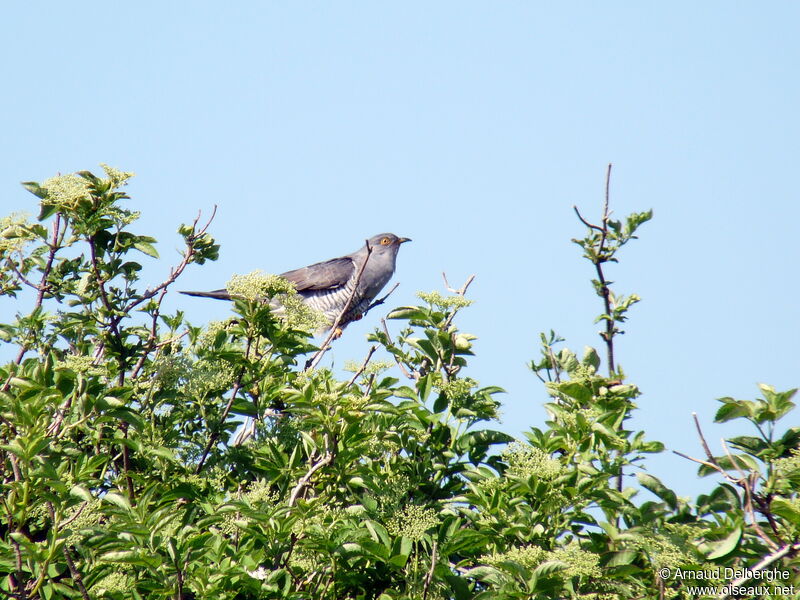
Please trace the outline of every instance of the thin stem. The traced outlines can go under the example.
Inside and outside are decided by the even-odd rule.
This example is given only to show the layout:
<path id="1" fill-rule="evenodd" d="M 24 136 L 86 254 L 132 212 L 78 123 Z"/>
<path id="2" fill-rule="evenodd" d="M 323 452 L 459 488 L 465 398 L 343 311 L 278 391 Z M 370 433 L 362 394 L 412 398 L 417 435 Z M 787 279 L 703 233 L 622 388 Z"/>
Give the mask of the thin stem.
<path id="1" fill-rule="evenodd" d="M 298 483 L 292 491 L 288 502 L 288 506 L 293 507 L 300 493 L 308 484 L 315 472 L 332 462 L 334 457 L 330 441 L 330 436 L 326 433 L 324 438 L 326 450 L 322 458 L 312 464 L 307 473 L 300 479 Z"/>
<path id="2" fill-rule="evenodd" d="M 348 387 L 352 386 L 358 378 L 365 370 L 372 356 L 377 349 L 377 345 L 372 345 L 369 350 L 368 353 L 359 369 L 355 373 L 348 383 Z"/>
<path id="3" fill-rule="evenodd" d="M 199 474 L 203 468 L 205 462 L 213 446 L 219 438 L 219 433 L 226 419 L 238 393 L 242 386 L 242 381 L 246 367 L 242 366 L 233 387 L 231 396 L 221 416 L 218 428 L 211 435 L 198 464 L 196 471 Z M 245 353 L 245 361 L 249 361 L 252 344 L 252 339 L 248 337 Z"/>
<path id="4" fill-rule="evenodd" d="M 346 302 L 331 327 L 328 335 L 319 349 L 306 363 L 304 370 L 314 369 L 323 356 L 330 348 L 330 343 L 336 336 L 340 334 L 339 327 L 345 315 L 350 309 L 358 289 L 364 271 L 371 255 L 372 249 L 368 241 L 366 241 L 366 256 L 357 273 L 353 288 Z"/>

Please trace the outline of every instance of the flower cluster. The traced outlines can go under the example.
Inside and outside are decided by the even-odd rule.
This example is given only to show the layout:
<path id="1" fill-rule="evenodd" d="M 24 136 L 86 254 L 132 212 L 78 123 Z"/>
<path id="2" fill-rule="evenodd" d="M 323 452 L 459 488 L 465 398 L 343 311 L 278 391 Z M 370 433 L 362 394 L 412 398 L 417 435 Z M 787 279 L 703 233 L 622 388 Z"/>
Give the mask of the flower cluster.
<path id="1" fill-rule="evenodd" d="M 61 175 L 47 179 L 42 185 L 47 194 L 47 202 L 55 206 L 57 210 L 68 212 L 74 211 L 80 202 L 88 197 L 90 193 L 89 182 L 81 176 L 74 174 Z"/>
<path id="2" fill-rule="evenodd" d="M 284 318 L 290 328 L 308 331 L 314 330 L 330 324 L 322 314 L 312 309 L 304 303 L 303 299 L 296 291 L 293 283 L 279 276 L 271 274 L 265 274 L 258 269 L 247 274 L 233 276 L 226 286 L 230 295 L 252 301 L 275 300 L 271 304 L 274 313 Z"/>
<path id="3" fill-rule="evenodd" d="M 427 531 L 438 524 L 437 514 L 435 510 L 431 508 L 424 508 L 418 505 L 407 505 L 395 514 L 386 524 L 386 528 L 389 533 L 394 536 L 403 536 L 413 541 L 417 541 L 421 540 Z"/>
<path id="4" fill-rule="evenodd" d="M 519 442 L 514 442 L 507 447 L 502 454 L 508 465 L 506 473 L 509 476 L 524 478 L 534 476 L 539 479 L 546 480 L 553 480 L 562 472 L 563 467 L 559 461 L 551 457 L 541 449 Z"/>
<path id="5" fill-rule="evenodd" d="M 533 569 L 544 563 L 553 562 L 563 563 L 563 568 L 559 571 L 559 575 L 564 578 L 581 577 L 590 577 L 599 578 L 602 574 L 599 565 L 599 555 L 584 550 L 575 542 L 574 542 L 554 551 L 547 551 L 535 545 L 528 545 L 511 548 L 505 552 L 482 556 L 481 561 L 491 566 L 500 566 L 504 563 L 510 561 L 529 569 Z"/>
<path id="6" fill-rule="evenodd" d="M 24 213 L 12 213 L 11 215 L 0 218 L 0 257 L 9 255 L 22 250 L 27 243 L 35 239 L 36 235 L 28 221 L 28 215 Z"/>
<path id="7" fill-rule="evenodd" d="M 460 295 L 450 296 L 444 296 L 436 291 L 428 293 L 420 292 L 416 295 L 423 301 L 442 310 L 457 309 L 463 308 L 472 304 L 472 300 L 469 300 Z"/>

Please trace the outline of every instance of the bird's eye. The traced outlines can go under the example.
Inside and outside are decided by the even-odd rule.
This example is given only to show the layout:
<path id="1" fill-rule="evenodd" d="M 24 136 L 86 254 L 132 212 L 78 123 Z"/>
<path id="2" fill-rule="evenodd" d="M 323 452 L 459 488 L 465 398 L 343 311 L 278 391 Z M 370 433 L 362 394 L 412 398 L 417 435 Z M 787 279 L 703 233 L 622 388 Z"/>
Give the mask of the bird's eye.
<path id="1" fill-rule="evenodd" d="M 380 244 L 383 245 L 389 245 L 391 241 L 388 237 L 385 237 L 381 239 Z"/>

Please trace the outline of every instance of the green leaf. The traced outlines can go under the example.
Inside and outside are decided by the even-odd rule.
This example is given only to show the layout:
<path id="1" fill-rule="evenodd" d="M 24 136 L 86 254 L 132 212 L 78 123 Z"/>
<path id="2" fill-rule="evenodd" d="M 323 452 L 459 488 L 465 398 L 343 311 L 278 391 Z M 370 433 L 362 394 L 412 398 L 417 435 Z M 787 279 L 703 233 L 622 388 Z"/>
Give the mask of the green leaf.
<path id="1" fill-rule="evenodd" d="M 102 500 L 113 504 L 129 512 L 132 510 L 132 506 L 127 498 L 118 492 L 111 491 L 102 496 Z"/>
<path id="2" fill-rule="evenodd" d="M 714 560 L 728 555 L 737 547 L 741 539 L 743 532 L 743 528 L 740 526 L 736 526 L 726 537 L 718 541 L 708 543 L 708 546 L 711 551 L 707 556 L 707 560 Z"/>
<path id="3" fill-rule="evenodd" d="M 534 573 L 537 577 L 546 577 L 564 570 L 570 566 L 566 563 L 558 560 L 549 560 L 542 563 L 535 568 Z"/>
<path id="4" fill-rule="evenodd" d="M 637 474 L 637 478 L 640 484 L 647 489 L 666 502 L 669 507 L 673 510 L 677 510 L 677 496 L 674 491 L 668 488 L 657 478 L 648 474 L 639 472 Z"/>
<path id="5" fill-rule="evenodd" d="M 590 366 L 597 370 L 600 364 L 600 358 L 595 348 L 587 346 L 584 349 L 584 355 L 581 361 L 583 365 Z"/>
<path id="6" fill-rule="evenodd" d="M 389 561 L 389 563 L 399 568 L 403 568 L 407 562 L 412 550 L 413 545 L 411 540 L 405 536 L 401 536 L 395 540 L 392 546 L 392 555 Z"/>
<path id="7" fill-rule="evenodd" d="M 616 567 L 631 564 L 639 555 L 638 551 L 630 550 L 611 552 L 605 562 L 605 566 L 612 567 Z"/>
<path id="8" fill-rule="evenodd" d="M 42 187 L 39 183 L 30 181 L 28 182 L 21 182 L 21 185 L 28 191 L 36 196 L 41 199 L 47 198 L 48 194 L 46 189 Z"/>
<path id="9" fill-rule="evenodd" d="M 149 242 L 145 241 L 140 238 L 133 245 L 136 249 L 151 257 L 155 258 L 159 258 L 159 254 L 153 245 Z"/>
<path id="10" fill-rule="evenodd" d="M 423 308 L 407 306 L 397 308 L 389 313 L 387 316 L 388 319 L 425 320 L 428 318 L 428 313 Z"/>
<path id="11" fill-rule="evenodd" d="M 800 526 L 800 509 L 793 503 L 782 498 L 774 498 L 770 504 L 770 511 L 792 523 L 795 527 Z"/>
<path id="12" fill-rule="evenodd" d="M 574 381 L 569 381 L 556 386 L 559 391 L 583 404 L 590 402 L 592 400 L 593 394 L 592 389 L 585 384 Z"/>
<path id="13" fill-rule="evenodd" d="M 121 551 L 113 551 L 102 554 L 99 558 L 103 561 L 112 562 L 118 562 L 131 563 L 138 562 L 139 556 L 138 551 L 130 550 L 125 550 Z"/>
<path id="14" fill-rule="evenodd" d="M 70 493 L 72 495 L 78 497 L 87 502 L 91 502 L 93 499 L 93 497 L 89 490 L 82 486 L 78 485 L 71 486 Z"/>

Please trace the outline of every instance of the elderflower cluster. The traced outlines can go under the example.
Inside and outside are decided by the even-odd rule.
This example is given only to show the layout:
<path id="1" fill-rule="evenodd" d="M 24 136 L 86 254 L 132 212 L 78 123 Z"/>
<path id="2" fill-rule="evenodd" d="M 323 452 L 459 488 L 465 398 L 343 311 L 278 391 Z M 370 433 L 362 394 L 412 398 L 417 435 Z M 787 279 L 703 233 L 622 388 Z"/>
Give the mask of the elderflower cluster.
<path id="1" fill-rule="evenodd" d="M 442 393 L 450 400 L 466 399 L 470 396 L 472 389 L 478 385 L 478 382 L 470 378 L 452 379 L 446 383 L 439 373 L 433 380 L 433 386 Z"/>
<path id="2" fill-rule="evenodd" d="M 295 289 L 292 283 L 287 280 L 276 275 L 266 274 L 259 270 L 256 270 L 246 274 L 234 274 L 225 286 L 231 295 L 244 298 L 250 300 L 262 300 L 265 298 L 272 298 L 282 294 L 294 293 Z"/>
<path id="3" fill-rule="evenodd" d="M 560 561 L 566 563 L 568 566 L 563 572 L 566 578 L 577 577 L 589 577 L 598 578 L 602 576 L 602 572 L 599 566 L 600 557 L 597 554 L 581 549 L 578 543 L 574 542 L 556 550 L 549 554 L 548 560 Z"/>
<path id="4" fill-rule="evenodd" d="M 490 555 L 484 555 L 480 557 L 480 562 L 487 564 L 491 566 L 496 566 L 505 561 L 511 561 L 530 569 L 534 568 L 543 562 L 547 552 L 538 546 L 532 545 L 526 545 L 524 546 L 514 547 L 502 553 L 493 553 Z"/>
<path id="5" fill-rule="evenodd" d="M 382 479 L 382 486 L 379 495 L 374 495 L 370 494 L 380 505 L 381 514 L 387 515 L 395 511 L 396 507 L 400 506 L 408 497 L 411 489 L 411 479 L 406 475 L 395 472 L 391 472 Z"/>
<path id="6" fill-rule="evenodd" d="M 646 553 L 650 558 L 654 566 L 658 568 L 696 563 L 696 557 L 687 549 L 692 548 L 691 544 L 678 544 L 671 540 L 669 536 L 662 533 L 644 532 L 632 539 L 631 543 L 638 549 Z M 662 526 L 670 533 L 681 539 L 698 539 L 704 534 L 701 527 L 691 524 L 680 524 L 666 523 Z"/>
<path id="7" fill-rule="evenodd" d="M 102 596 L 108 594 L 128 594 L 133 587 L 134 580 L 132 576 L 123 572 L 116 571 L 107 575 L 95 583 L 92 587 L 92 592 L 98 596 Z"/>
<path id="8" fill-rule="evenodd" d="M 218 333 L 227 329 L 230 324 L 230 319 L 222 321 L 213 321 L 209 322 L 204 331 L 199 336 L 197 342 L 198 346 L 205 348 L 210 347 L 213 343 Z"/>
<path id="9" fill-rule="evenodd" d="M 393 440 L 385 438 L 371 437 L 367 443 L 367 454 L 370 456 L 389 456 L 400 451 L 400 444 Z"/>
<path id="10" fill-rule="evenodd" d="M 291 555 L 289 563 L 294 570 L 298 570 L 305 573 L 309 573 L 318 569 L 319 569 L 319 559 L 314 555 L 301 551 L 296 551 Z"/>
<path id="11" fill-rule="evenodd" d="M 0 256 L 5 256 L 22 250 L 25 245 L 36 237 L 28 221 L 28 214 L 17 212 L 5 217 L 0 218 Z"/>
<path id="12" fill-rule="evenodd" d="M 100 522 L 103 513 L 99 509 L 101 503 L 99 499 L 93 498 L 90 502 L 81 504 L 73 507 L 64 515 L 64 521 L 70 521 L 64 532 L 66 534 L 65 541 L 68 545 L 76 546 L 82 542 L 83 538 L 81 531 L 92 528 Z"/>
<path id="13" fill-rule="evenodd" d="M 422 539 L 426 531 L 434 527 L 438 524 L 437 514 L 435 510 L 431 508 L 424 508 L 418 505 L 407 505 L 395 514 L 386 524 L 386 528 L 389 533 L 394 536 L 402 536 L 414 541 L 418 541 Z"/>
<path id="14" fill-rule="evenodd" d="M 186 374 L 191 372 L 190 365 L 190 361 L 184 356 L 180 354 L 172 354 L 168 355 L 160 354 L 155 360 L 153 366 L 154 373 L 153 380 L 158 383 L 161 389 L 169 389 L 175 387 L 183 378 Z"/>
<path id="15" fill-rule="evenodd" d="M 467 299 L 460 295 L 448 296 L 444 296 L 436 291 L 428 293 L 420 292 L 416 293 L 418 297 L 425 302 L 442 310 L 454 309 L 458 309 L 466 307 L 472 304 L 472 301 Z"/>
<path id="16" fill-rule="evenodd" d="M 800 471 L 800 449 L 795 448 L 791 452 L 790 456 L 783 458 L 775 459 L 773 462 L 773 466 L 777 475 L 780 477 L 785 477 L 796 476 L 797 472 Z"/>
<path id="17" fill-rule="evenodd" d="M 232 385 L 235 378 L 235 371 L 230 364 L 222 362 L 214 362 L 202 360 L 197 362 L 189 372 L 187 380 L 183 387 L 183 391 L 188 395 L 192 397 L 201 397 L 210 390 L 214 390 L 225 389 Z"/>
<path id="18" fill-rule="evenodd" d="M 103 163 L 99 163 L 105 172 L 112 186 L 116 188 L 127 184 L 127 180 L 135 176 L 135 173 L 122 171 Z"/>
<path id="19" fill-rule="evenodd" d="M 265 274 L 258 269 L 247 274 L 241 275 L 234 275 L 227 284 L 226 288 L 231 295 L 253 301 L 269 299 L 275 299 L 280 306 L 274 312 L 283 317 L 291 328 L 310 331 L 329 325 L 328 321 L 319 311 L 315 311 L 304 303 L 302 297 L 297 293 L 293 283 L 277 275 Z"/>
<path id="20" fill-rule="evenodd" d="M 327 535 L 333 529 L 335 525 L 345 517 L 347 511 L 343 508 L 337 507 L 332 507 L 323 503 L 315 503 L 315 507 L 313 511 L 302 515 L 292 524 L 292 532 L 297 535 L 311 534 L 314 535 Z"/>
<path id="21" fill-rule="evenodd" d="M 251 483 L 248 487 L 247 491 L 242 494 L 242 499 L 252 506 L 258 505 L 264 503 L 276 504 L 280 499 L 279 494 L 271 490 L 270 484 L 265 480 L 258 480 Z"/>
<path id="22" fill-rule="evenodd" d="M 363 374 L 367 376 L 379 374 L 389 369 L 396 364 L 392 361 L 370 361 L 363 370 Z M 343 369 L 346 371 L 354 373 L 359 371 L 362 365 L 355 361 L 349 360 L 345 362 Z"/>
<path id="23" fill-rule="evenodd" d="M 90 192 L 89 187 L 89 182 L 85 179 L 76 174 L 69 174 L 65 175 L 60 175 L 46 180 L 41 187 L 45 189 L 47 193 L 47 202 L 54 205 L 59 210 L 68 211 L 76 209 L 78 204 L 88 196 Z"/>
<path id="24" fill-rule="evenodd" d="M 58 362 L 55 367 L 58 370 L 64 369 L 72 371 L 76 373 L 92 376 L 97 376 L 104 373 L 104 369 L 96 365 L 93 357 L 82 355 L 67 354 L 62 361 Z"/>
<path id="25" fill-rule="evenodd" d="M 502 553 L 495 553 L 480 557 L 480 561 L 492 566 L 502 566 L 502 563 L 510 561 L 529 569 L 534 569 L 543 563 L 555 561 L 564 563 L 565 567 L 558 573 L 564 578 L 581 577 L 591 577 L 598 578 L 602 576 L 599 564 L 599 555 L 584 550 L 574 542 L 553 551 L 547 551 L 535 545 L 530 545 L 514 547 Z"/>
<path id="26" fill-rule="evenodd" d="M 513 442 L 502 453 L 503 457 L 508 464 L 507 475 L 524 478 L 533 476 L 542 480 L 553 480 L 561 474 L 563 467 L 559 461 L 550 457 L 547 453 L 538 448 L 519 442 Z"/>
<path id="27" fill-rule="evenodd" d="M 284 315 L 290 328 L 305 331 L 313 331 L 326 328 L 332 325 L 326 317 L 320 312 L 313 309 L 303 302 L 303 298 L 296 293 L 289 293 L 280 297 L 279 301 L 285 310 Z"/>

